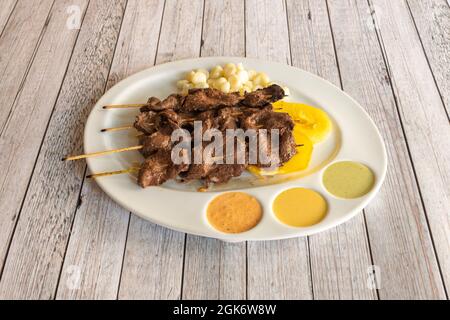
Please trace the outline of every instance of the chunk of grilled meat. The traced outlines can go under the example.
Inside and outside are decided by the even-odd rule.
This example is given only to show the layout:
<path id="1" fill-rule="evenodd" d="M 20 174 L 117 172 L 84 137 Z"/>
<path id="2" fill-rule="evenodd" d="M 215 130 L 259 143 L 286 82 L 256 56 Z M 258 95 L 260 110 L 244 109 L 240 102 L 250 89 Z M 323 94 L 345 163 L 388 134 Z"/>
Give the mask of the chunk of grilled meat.
<path id="1" fill-rule="evenodd" d="M 238 128 L 239 122 L 239 117 L 243 114 L 239 107 L 228 107 L 220 109 L 219 109 L 217 113 L 216 120 L 218 128 L 220 131 L 224 131 L 227 129 L 234 129 Z"/>
<path id="2" fill-rule="evenodd" d="M 146 135 L 150 135 L 156 131 L 157 127 L 156 123 L 157 113 L 153 111 L 148 111 L 144 112 L 141 112 L 136 118 L 134 125 L 135 128 Z"/>
<path id="3" fill-rule="evenodd" d="M 147 157 L 159 150 L 171 151 L 172 147 L 171 136 L 172 130 L 168 129 L 163 129 L 158 131 L 157 131 L 150 135 L 140 137 L 140 144 L 144 147 L 140 150 L 143 157 Z"/>
<path id="4" fill-rule="evenodd" d="M 152 97 L 148 100 L 147 105 L 141 108 L 141 112 L 152 111 L 161 111 L 170 109 L 174 110 L 178 110 L 183 105 L 185 97 L 179 94 L 170 94 L 166 99 L 162 100 L 162 101 L 155 97 Z"/>
<path id="5" fill-rule="evenodd" d="M 273 129 L 278 129 L 281 131 L 285 131 L 287 130 L 292 131 L 294 127 L 294 123 L 290 116 L 286 113 L 276 112 L 266 109 L 263 109 L 258 112 L 255 112 L 246 117 L 242 122 L 243 129 L 256 129 L 263 128 L 268 130 Z"/>
<path id="6" fill-rule="evenodd" d="M 205 181 L 206 185 L 213 183 L 219 184 L 228 182 L 231 178 L 240 176 L 246 169 L 248 165 L 242 164 L 221 164 L 223 165 L 218 165 L 207 174 Z"/>
<path id="7" fill-rule="evenodd" d="M 203 111 L 221 108 L 225 107 L 229 107 L 237 105 L 243 98 L 237 93 L 224 93 L 219 90 L 209 88 L 207 89 L 191 89 L 185 99 L 180 111 L 186 112 Z"/>
<path id="8" fill-rule="evenodd" d="M 262 107 L 270 103 L 272 103 L 282 99 L 285 95 L 284 91 L 279 85 L 273 84 L 271 86 L 251 92 L 246 94 L 244 99 L 242 100 L 242 104 L 251 107 Z"/>
<path id="9" fill-rule="evenodd" d="M 254 129 L 258 130 L 259 151 L 266 155 L 266 157 L 271 158 L 270 163 L 261 163 L 261 160 L 258 156 L 258 165 L 263 167 L 280 165 L 286 162 L 296 154 L 296 144 L 292 135 L 292 131 L 294 127 L 294 123 L 291 118 L 287 113 L 274 112 L 265 108 L 259 112 L 255 112 L 242 121 L 242 126 L 246 129 Z M 271 132 L 272 128 L 278 130 L 279 138 L 279 147 L 278 158 L 274 160 L 271 149 Z M 260 128 L 264 128 L 270 136 L 261 133 Z M 266 142 L 261 146 L 261 141 Z"/>
<path id="10" fill-rule="evenodd" d="M 138 184 L 144 188 L 150 186 L 155 186 L 160 185 L 167 181 L 171 179 L 175 179 L 181 172 L 186 171 L 190 166 L 186 164 L 177 165 L 172 162 L 171 157 L 171 150 L 158 150 L 157 152 L 152 154 L 146 158 L 141 167 L 138 174 Z"/>

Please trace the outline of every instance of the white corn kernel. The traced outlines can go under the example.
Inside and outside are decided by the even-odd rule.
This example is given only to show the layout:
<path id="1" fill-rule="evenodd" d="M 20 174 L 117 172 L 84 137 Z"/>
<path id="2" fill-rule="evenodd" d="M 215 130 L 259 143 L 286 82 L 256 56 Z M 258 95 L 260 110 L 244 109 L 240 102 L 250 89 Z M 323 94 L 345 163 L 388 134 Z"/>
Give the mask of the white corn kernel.
<path id="1" fill-rule="evenodd" d="M 281 88 L 283 89 L 286 96 L 289 96 L 290 95 L 290 91 L 288 87 L 284 86 Z"/>
<path id="2" fill-rule="evenodd" d="M 182 89 L 186 84 L 189 84 L 189 81 L 187 80 L 179 80 L 177 83 L 177 87 L 178 89 Z"/>
<path id="3" fill-rule="evenodd" d="M 195 74 L 195 71 L 191 71 L 187 73 L 185 79 L 186 80 L 190 82 L 192 82 L 192 80 Z"/>
<path id="4" fill-rule="evenodd" d="M 208 79 L 210 74 L 209 74 L 208 70 L 204 69 L 199 69 L 195 72 L 200 72 L 204 74 L 205 74 L 206 78 Z"/>
<path id="5" fill-rule="evenodd" d="M 241 62 L 237 64 L 236 67 L 238 71 L 240 71 L 245 70 L 242 62 Z"/>
<path id="6" fill-rule="evenodd" d="M 262 85 L 262 79 L 260 75 L 261 74 L 256 74 L 253 78 L 252 80 L 254 85 L 256 86 L 257 85 Z"/>
<path id="7" fill-rule="evenodd" d="M 220 78 L 223 74 L 223 68 L 219 65 L 213 68 L 210 73 L 210 78 L 215 79 Z"/>
<path id="8" fill-rule="evenodd" d="M 224 83 L 223 82 L 220 86 L 219 90 L 225 93 L 229 93 L 231 88 L 230 83 L 228 82 Z"/>
<path id="9" fill-rule="evenodd" d="M 229 63 L 224 66 L 224 76 L 228 77 L 236 73 L 237 69 L 235 65 L 233 63 Z"/>
<path id="10" fill-rule="evenodd" d="M 207 81 L 206 75 L 204 73 L 200 72 L 195 72 L 195 73 L 192 77 L 191 83 L 192 82 L 193 84 L 202 83 L 203 83 Z"/>
<path id="11" fill-rule="evenodd" d="M 254 86 L 254 83 L 252 81 L 248 81 L 244 83 L 244 86 L 248 87 L 248 89 L 249 87 L 251 91 Z"/>
<path id="12" fill-rule="evenodd" d="M 184 85 L 181 89 L 181 94 L 183 95 L 187 95 L 189 90 L 194 87 L 193 86 L 191 83 L 188 83 Z"/>
<path id="13" fill-rule="evenodd" d="M 243 83 L 244 83 L 248 81 L 249 80 L 249 76 L 247 71 L 243 70 L 239 70 L 241 71 L 238 71 L 237 75 L 239 78 L 242 84 Z"/>
<path id="14" fill-rule="evenodd" d="M 221 77 L 217 79 L 216 82 L 221 85 L 222 84 L 226 83 L 227 81 L 228 80 L 224 77 Z"/>
<path id="15" fill-rule="evenodd" d="M 228 78 L 228 80 L 232 88 L 236 88 L 238 89 L 240 87 L 242 83 L 238 75 L 234 74 Z"/>

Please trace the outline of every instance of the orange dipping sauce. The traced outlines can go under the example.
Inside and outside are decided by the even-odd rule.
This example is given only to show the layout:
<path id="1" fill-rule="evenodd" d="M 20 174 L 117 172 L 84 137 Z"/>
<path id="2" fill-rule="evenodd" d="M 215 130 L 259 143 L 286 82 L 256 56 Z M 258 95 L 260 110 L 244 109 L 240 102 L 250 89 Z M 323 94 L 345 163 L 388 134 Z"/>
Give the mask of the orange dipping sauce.
<path id="1" fill-rule="evenodd" d="M 257 199 L 243 192 L 230 192 L 219 195 L 209 203 L 207 210 L 207 218 L 210 224 L 216 229 L 225 233 L 239 233 L 247 231 L 253 228 L 259 223 L 262 217 L 262 208 Z"/>

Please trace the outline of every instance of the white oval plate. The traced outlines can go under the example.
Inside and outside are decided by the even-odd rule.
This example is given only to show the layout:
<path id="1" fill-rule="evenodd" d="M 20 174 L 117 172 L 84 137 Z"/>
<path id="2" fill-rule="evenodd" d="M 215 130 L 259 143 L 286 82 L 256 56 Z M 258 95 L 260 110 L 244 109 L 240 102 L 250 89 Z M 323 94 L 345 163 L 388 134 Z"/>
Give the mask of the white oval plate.
<path id="1" fill-rule="evenodd" d="M 306 103 L 324 109 L 334 121 L 334 130 L 326 141 L 314 146 L 313 159 L 307 171 L 286 179 L 276 178 L 261 182 L 247 175 L 223 186 L 219 186 L 212 192 L 196 192 L 196 185 L 185 185 L 172 181 L 161 186 L 142 189 L 136 183 L 135 177 L 127 174 L 99 178 L 95 181 L 115 201 L 128 210 L 146 219 L 158 224 L 178 231 L 230 241 L 259 240 L 271 240 L 310 235 L 336 226 L 350 219 L 364 208 L 380 189 L 387 170 L 387 158 L 384 143 L 373 121 L 358 103 L 338 88 L 325 80 L 303 70 L 282 64 L 245 58 L 219 57 L 213 57 L 178 61 L 156 66 L 138 73 L 122 81 L 109 90 L 98 102 L 93 109 L 86 124 L 84 140 L 85 153 L 137 145 L 136 131 L 132 130 L 127 131 L 100 133 L 100 129 L 132 124 L 136 115 L 139 111 L 135 109 L 117 110 L 103 110 L 103 105 L 114 104 L 143 103 L 151 96 L 163 98 L 176 91 L 176 81 L 182 78 L 186 72 L 198 68 L 209 69 L 218 64 L 242 62 L 246 69 L 253 69 L 266 72 L 273 82 L 289 87 L 291 94 L 286 100 Z M 206 218 L 206 208 L 210 200 L 225 190 L 232 190 L 238 188 L 257 198 L 262 204 L 264 211 L 262 221 L 254 228 L 241 234 L 224 234 L 211 227 Z M 278 221 L 272 210 L 272 202 L 279 193 L 291 187 L 301 187 L 310 188 L 319 192 L 326 198 L 329 208 L 326 218 L 314 226 L 303 228 L 290 227 Z M 339 199 L 329 194 L 322 185 L 321 179 L 324 169 L 330 162 L 349 160 L 360 162 L 371 168 L 376 176 L 376 183 L 371 192 L 361 198 L 350 200 Z M 136 150 L 107 156 L 87 159 L 89 170 L 94 173 L 125 169 L 142 160 L 141 156 Z"/>

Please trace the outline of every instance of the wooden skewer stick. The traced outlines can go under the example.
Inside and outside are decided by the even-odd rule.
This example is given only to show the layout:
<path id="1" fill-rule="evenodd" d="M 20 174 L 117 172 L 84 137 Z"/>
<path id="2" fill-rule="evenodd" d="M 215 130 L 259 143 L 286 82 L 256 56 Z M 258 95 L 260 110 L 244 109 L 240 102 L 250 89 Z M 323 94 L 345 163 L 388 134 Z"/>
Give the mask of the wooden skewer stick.
<path id="1" fill-rule="evenodd" d="M 121 174 L 129 173 L 137 171 L 141 168 L 137 167 L 130 167 L 130 168 L 122 170 L 114 171 L 110 172 L 106 172 L 94 174 L 88 175 L 87 178 L 95 178 L 109 176 Z"/>
<path id="2" fill-rule="evenodd" d="M 123 105 L 107 105 L 103 106 L 103 109 L 118 109 L 135 108 L 140 108 L 145 106 L 148 104 L 125 104 Z"/>
<path id="3" fill-rule="evenodd" d="M 126 130 L 132 129 L 135 127 L 131 125 L 127 125 L 127 126 L 116 127 L 101 129 L 101 132 L 111 132 L 115 131 Z"/>
<path id="4" fill-rule="evenodd" d="M 101 132 L 109 132 L 125 130 L 133 129 L 136 128 L 132 125 L 128 125 L 126 126 L 114 127 L 101 129 Z M 184 120 L 183 118 L 181 123 L 183 124 L 186 122 L 190 122 L 196 120 L 195 118 L 185 118 Z"/>
<path id="5" fill-rule="evenodd" d="M 62 159 L 62 161 L 70 161 L 82 159 L 99 156 L 105 155 L 122 152 L 142 149 L 144 147 L 141 145 L 137 146 L 129 147 L 119 149 L 109 150 L 98 152 L 80 155 L 74 156 L 70 156 Z"/>

